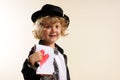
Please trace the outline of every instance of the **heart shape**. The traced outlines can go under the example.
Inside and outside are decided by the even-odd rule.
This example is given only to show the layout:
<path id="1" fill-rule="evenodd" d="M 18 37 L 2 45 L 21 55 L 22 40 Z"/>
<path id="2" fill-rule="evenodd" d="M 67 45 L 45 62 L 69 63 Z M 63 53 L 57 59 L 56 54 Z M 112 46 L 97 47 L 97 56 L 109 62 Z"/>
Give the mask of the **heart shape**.
<path id="1" fill-rule="evenodd" d="M 40 66 L 41 66 L 46 62 L 49 57 L 49 54 L 45 54 L 45 51 L 44 50 L 40 50 L 40 51 L 42 54 L 42 60 L 40 62 Z"/>

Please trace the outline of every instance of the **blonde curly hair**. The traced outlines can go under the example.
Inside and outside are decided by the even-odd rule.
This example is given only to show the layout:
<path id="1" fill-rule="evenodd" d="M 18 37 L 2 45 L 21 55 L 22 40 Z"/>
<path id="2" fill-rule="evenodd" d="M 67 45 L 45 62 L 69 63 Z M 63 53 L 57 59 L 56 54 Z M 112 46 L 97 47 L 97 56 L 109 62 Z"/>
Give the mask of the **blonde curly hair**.
<path id="1" fill-rule="evenodd" d="M 61 26 L 62 24 L 61 36 L 65 36 L 69 34 L 66 33 L 66 29 L 68 28 L 69 22 L 63 18 L 62 17 L 54 16 L 43 16 L 45 17 L 38 18 L 34 24 L 33 23 L 34 29 L 33 31 L 32 31 L 35 38 L 37 39 L 41 39 L 42 37 L 44 25 L 47 23 L 52 23 L 53 24 L 57 22 L 60 22 Z"/>

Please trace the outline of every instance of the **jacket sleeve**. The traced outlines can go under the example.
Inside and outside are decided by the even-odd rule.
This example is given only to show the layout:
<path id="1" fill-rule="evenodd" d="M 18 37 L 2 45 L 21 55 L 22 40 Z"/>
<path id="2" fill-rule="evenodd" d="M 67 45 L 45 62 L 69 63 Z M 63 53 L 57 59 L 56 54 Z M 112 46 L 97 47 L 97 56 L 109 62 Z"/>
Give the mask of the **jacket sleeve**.
<path id="1" fill-rule="evenodd" d="M 24 79 L 25 80 L 39 80 L 40 78 L 40 76 L 36 75 L 36 70 L 32 68 L 29 66 L 28 65 L 28 60 L 26 59 L 23 64 L 22 70 L 21 71 L 23 75 Z M 30 50 L 29 56 L 34 53 L 34 47 L 32 47 L 31 52 Z"/>

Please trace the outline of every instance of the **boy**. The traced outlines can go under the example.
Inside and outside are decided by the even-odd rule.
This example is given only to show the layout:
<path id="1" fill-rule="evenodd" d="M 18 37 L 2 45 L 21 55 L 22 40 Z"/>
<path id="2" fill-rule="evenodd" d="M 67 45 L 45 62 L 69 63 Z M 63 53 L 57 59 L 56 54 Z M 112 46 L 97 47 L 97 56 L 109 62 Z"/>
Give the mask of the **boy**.
<path id="1" fill-rule="evenodd" d="M 65 36 L 66 35 L 65 32 L 68 26 L 70 21 L 69 22 L 69 17 L 67 15 L 63 14 L 63 10 L 59 7 L 54 5 L 48 4 L 46 4 L 39 10 L 33 13 L 31 18 L 34 24 L 35 30 L 34 28 L 33 34 L 35 38 L 39 39 L 39 44 L 42 45 L 50 47 L 54 50 L 54 60 L 52 65 L 54 66 L 54 70 L 53 74 L 49 75 L 48 74 L 40 75 L 36 74 L 36 71 L 39 66 L 38 62 L 42 62 L 45 57 L 44 56 L 42 51 L 39 51 L 35 52 L 36 48 L 36 46 L 32 47 L 32 48 L 27 59 L 25 61 L 23 65 L 22 71 L 23 77 L 24 75 L 24 80 L 70 80 L 69 69 L 68 71 L 67 62 L 67 57 L 64 53 L 63 49 L 60 47 L 55 43 L 61 36 Z"/>

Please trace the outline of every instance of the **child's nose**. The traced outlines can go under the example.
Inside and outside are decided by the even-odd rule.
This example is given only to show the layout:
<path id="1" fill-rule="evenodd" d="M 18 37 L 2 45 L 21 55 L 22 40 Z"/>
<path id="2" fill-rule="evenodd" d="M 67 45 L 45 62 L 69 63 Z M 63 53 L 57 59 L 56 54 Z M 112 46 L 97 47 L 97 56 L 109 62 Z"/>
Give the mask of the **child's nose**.
<path id="1" fill-rule="evenodd" d="M 55 32 L 56 30 L 56 28 L 54 27 L 52 27 L 52 31 Z"/>

